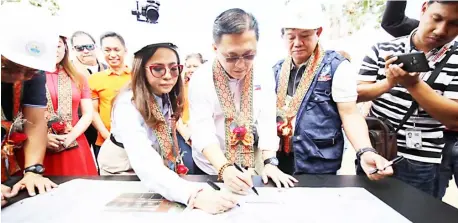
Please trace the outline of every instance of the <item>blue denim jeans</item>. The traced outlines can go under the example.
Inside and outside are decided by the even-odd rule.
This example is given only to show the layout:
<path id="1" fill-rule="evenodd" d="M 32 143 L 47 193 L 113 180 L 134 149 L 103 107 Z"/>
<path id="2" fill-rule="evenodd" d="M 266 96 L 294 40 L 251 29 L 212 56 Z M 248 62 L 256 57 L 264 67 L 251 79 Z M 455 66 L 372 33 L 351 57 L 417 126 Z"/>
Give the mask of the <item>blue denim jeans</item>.
<path id="1" fill-rule="evenodd" d="M 454 176 L 455 182 L 458 187 L 458 133 L 446 133 L 445 131 L 444 137 L 445 135 L 446 143 L 443 150 L 442 156 L 442 161 L 440 167 L 440 171 L 438 187 L 438 198 L 442 199 L 446 192 L 446 190 L 453 175 Z"/>
<path id="2" fill-rule="evenodd" d="M 189 170 L 188 174 L 190 175 L 195 174 L 195 164 L 192 157 L 192 150 L 191 146 L 187 144 L 182 136 L 177 131 L 177 138 L 179 147 L 181 150 L 181 152 L 184 152 L 183 159 L 184 164 Z"/>
<path id="3" fill-rule="evenodd" d="M 437 193 L 439 174 L 439 164 L 428 163 L 411 160 L 405 158 L 394 166 L 394 177 L 432 196 L 437 197 Z"/>

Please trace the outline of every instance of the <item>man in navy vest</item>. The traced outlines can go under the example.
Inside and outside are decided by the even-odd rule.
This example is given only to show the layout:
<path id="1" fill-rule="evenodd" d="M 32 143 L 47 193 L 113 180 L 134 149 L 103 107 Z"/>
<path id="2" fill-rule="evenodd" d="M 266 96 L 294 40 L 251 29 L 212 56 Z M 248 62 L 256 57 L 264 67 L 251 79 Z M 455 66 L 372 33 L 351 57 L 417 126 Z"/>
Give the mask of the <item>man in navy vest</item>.
<path id="1" fill-rule="evenodd" d="M 323 29 L 323 15 L 321 5 L 312 1 L 291 1 L 286 4 L 284 17 L 281 19 L 282 35 L 288 49 L 288 56 L 273 67 L 276 80 L 277 102 L 277 120 L 278 134 L 281 139 L 281 147 L 278 155 L 280 169 L 286 173 L 293 174 L 335 174 L 341 166 L 344 144 L 344 140 L 342 132 L 342 124 L 349 139 L 354 147 L 366 173 L 376 168 L 383 169 L 389 162 L 375 152 L 371 145 L 365 120 L 360 114 L 356 105 L 357 96 L 356 85 L 356 72 L 352 68 L 348 60 L 336 52 L 323 50 L 319 42 L 319 38 Z M 387 168 L 372 175 L 367 174 L 370 179 L 377 180 L 394 173 L 391 168 Z"/>

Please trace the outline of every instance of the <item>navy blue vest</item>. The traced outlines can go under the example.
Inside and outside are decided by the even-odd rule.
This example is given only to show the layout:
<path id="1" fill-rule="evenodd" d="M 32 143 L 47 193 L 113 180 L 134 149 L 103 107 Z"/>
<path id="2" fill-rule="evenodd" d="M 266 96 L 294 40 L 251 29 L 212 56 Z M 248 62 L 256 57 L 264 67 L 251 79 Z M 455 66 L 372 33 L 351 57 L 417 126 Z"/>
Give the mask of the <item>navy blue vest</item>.
<path id="1" fill-rule="evenodd" d="M 344 144 L 344 140 L 342 132 L 342 123 L 338 111 L 336 103 L 332 100 L 332 79 L 335 72 L 340 63 L 346 59 L 342 56 L 334 51 L 326 51 L 323 61 L 306 95 L 303 100 L 296 117 L 296 122 L 294 134 L 292 138 L 292 149 L 294 160 L 291 174 L 318 174 L 335 173 L 341 166 Z M 278 87 L 280 72 L 284 60 L 281 60 L 273 67 L 276 81 L 276 86 Z"/>

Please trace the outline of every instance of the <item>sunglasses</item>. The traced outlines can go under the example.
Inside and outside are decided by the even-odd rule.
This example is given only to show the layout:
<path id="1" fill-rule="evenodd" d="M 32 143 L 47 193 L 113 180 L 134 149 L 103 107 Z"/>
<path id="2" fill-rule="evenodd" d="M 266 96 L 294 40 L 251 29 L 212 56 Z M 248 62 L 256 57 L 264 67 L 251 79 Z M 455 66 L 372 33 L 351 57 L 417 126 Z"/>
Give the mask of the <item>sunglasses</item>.
<path id="1" fill-rule="evenodd" d="M 77 50 L 75 51 L 81 52 L 85 50 L 83 49 L 89 50 L 87 51 L 91 51 L 95 49 L 95 44 L 88 44 L 86 45 L 80 45 L 73 47 Z"/>
<path id="2" fill-rule="evenodd" d="M 257 54 L 250 54 L 252 55 L 247 55 L 236 57 L 225 57 L 223 54 L 223 56 L 225 59 L 227 63 L 236 63 L 240 60 L 243 60 L 244 62 L 253 61 L 256 55 Z"/>
<path id="3" fill-rule="evenodd" d="M 174 78 L 178 77 L 183 69 L 183 65 L 176 64 L 168 67 L 162 64 L 153 64 L 145 67 L 150 71 L 153 76 L 157 78 L 161 78 L 166 75 L 167 71 L 168 69 L 173 79 Z"/>

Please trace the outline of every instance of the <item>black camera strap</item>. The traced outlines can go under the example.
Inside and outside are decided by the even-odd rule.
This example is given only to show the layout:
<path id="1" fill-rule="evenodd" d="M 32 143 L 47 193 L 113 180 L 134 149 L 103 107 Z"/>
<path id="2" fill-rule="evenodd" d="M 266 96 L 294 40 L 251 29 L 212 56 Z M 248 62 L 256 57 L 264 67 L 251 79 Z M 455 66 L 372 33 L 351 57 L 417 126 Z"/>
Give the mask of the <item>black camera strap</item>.
<path id="1" fill-rule="evenodd" d="M 432 87 L 435 81 L 439 75 L 445 65 L 458 46 L 458 42 L 456 40 L 454 44 L 441 61 L 435 68 L 426 82 L 428 85 Z M 403 118 L 396 129 L 396 133 L 397 133 L 417 109 L 418 109 L 419 105 L 412 97 L 412 104 Z"/>

